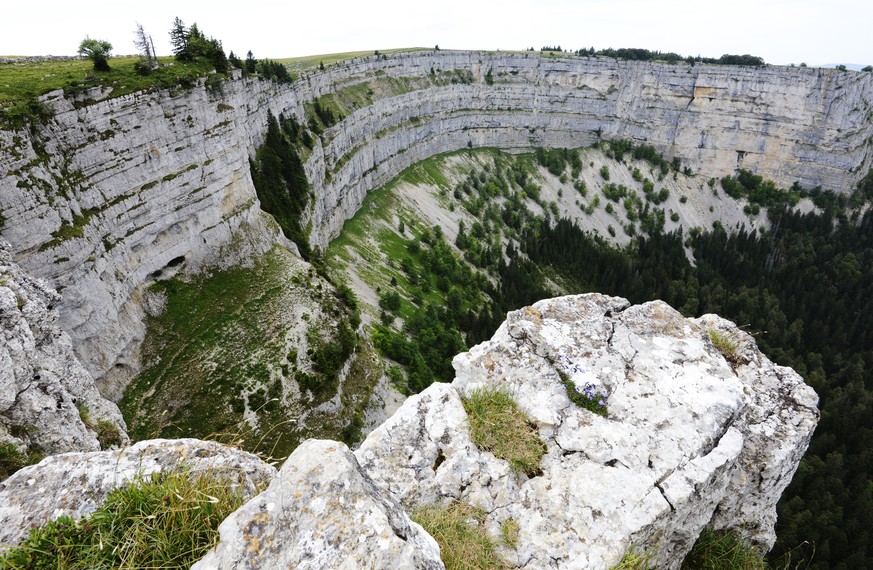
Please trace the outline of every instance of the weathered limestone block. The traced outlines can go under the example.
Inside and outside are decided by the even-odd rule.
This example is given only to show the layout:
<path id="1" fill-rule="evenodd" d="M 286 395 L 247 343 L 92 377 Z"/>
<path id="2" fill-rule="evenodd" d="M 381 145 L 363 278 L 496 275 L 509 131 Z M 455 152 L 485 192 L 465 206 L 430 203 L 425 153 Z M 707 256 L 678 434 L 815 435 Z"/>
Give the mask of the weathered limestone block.
<path id="1" fill-rule="evenodd" d="M 438 545 L 420 526 L 410 520 L 398 503 L 377 489 L 362 470 L 354 456 L 344 444 L 326 440 L 308 440 L 299 446 L 288 459 L 268 488 L 244 505 L 220 525 L 221 542 L 191 570 L 292 568 L 317 570 L 330 569 L 356 570 L 363 568 L 442 569 Z"/>
<path id="2" fill-rule="evenodd" d="M 500 524 L 512 517 L 521 526 L 518 549 L 505 553 L 508 563 L 525 568 L 610 568 L 632 547 L 653 552 L 657 568 L 677 568 L 705 525 L 747 532 L 762 547 L 772 546 L 776 501 L 794 472 L 818 418 L 815 393 L 792 371 L 772 364 L 758 352 L 750 338 L 743 336 L 741 346 L 750 363 L 735 372 L 713 345 L 705 329 L 714 326 L 739 334 L 727 321 L 688 320 L 660 301 L 632 307 L 624 300 L 593 294 L 547 300 L 511 313 L 492 339 L 454 358 L 457 375 L 452 385 L 436 384 L 406 402 L 393 417 L 369 435 L 355 455 L 376 484 L 409 507 L 461 499 L 487 511 L 488 530 L 498 537 Z M 533 419 L 548 450 L 540 466 L 543 474 L 529 478 L 511 473 L 507 463 L 471 445 L 459 396 L 482 384 L 505 387 Z M 568 398 L 560 374 L 582 386 L 589 382 L 607 393 L 608 418 L 577 407 Z M 779 402 L 778 414 L 768 414 L 774 402 Z"/>
<path id="3" fill-rule="evenodd" d="M 106 422 L 102 427 L 119 432 L 114 445 L 127 443 L 126 427 L 117 406 L 100 395 L 92 378 L 75 356 L 69 336 L 57 326 L 59 294 L 42 280 L 33 278 L 12 262 L 8 243 L 0 241 L 0 438 L 37 453 L 56 453 L 99 450 L 101 445 L 96 432 L 98 421 Z M 108 437 L 104 437 L 104 444 L 109 445 Z"/>
<path id="4" fill-rule="evenodd" d="M 716 315 L 708 314 L 693 321 L 706 330 L 715 330 L 727 335 L 737 346 L 737 352 L 746 363 L 737 368 L 736 373 L 750 399 L 749 406 L 735 424 L 745 435 L 745 443 L 727 490 L 727 497 L 738 495 L 745 498 L 742 502 L 727 500 L 720 504 L 712 523 L 715 528 L 729 527 L 743 521 L 742 533 L 763 550 L 769 550 L 775 542 L 776 504 L 792 478 L 807 447 L 818 420 L 817 396 L 794 370 L 774 364 L 758 350 L 753 337 L 732 323 Z"/>
<path id="5" fill-rule="evenodd" d="M 0 550 L 13 546 L 26 537 L 29 529 L 62 516 L 80 518 L 88 515 L 99 507 L 111 491 L 141 477 L 146 477 L 159 472 L 184 468 L 193 475 L 206 471 L 225 478 L 239 487 L 246 497 L 252 496 L 275 476 L 276 469 L 252 454 L 213 442 L 190 439 L 173 440 L 146 440 L 121 450 L 85 453 L 70 453 L 48 457 L 38 464 L 22 469 L 0 484 Z"/>

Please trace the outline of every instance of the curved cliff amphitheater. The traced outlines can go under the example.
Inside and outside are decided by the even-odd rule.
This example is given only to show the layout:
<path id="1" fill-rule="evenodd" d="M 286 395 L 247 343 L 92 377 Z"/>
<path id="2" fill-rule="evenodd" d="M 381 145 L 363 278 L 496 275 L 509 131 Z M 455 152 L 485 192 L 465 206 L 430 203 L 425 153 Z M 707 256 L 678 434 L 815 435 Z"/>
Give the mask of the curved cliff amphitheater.
<path id="1" fill-rule="evenodd" d="M 0 238 L 9 243 L 0 262 L 19 265 L 20 298 L 38 298 L 43 335 L 73 344 L 76 377 L 92 376 L 104 398 L 117 401 L 138 369 L 147 316 L 161 313 L 146 294 L 149 286 L 180 271 L 244 266 L 280 242 L 294 249 L 260 205 L 249 170 L 271 114 L 305 126 L 315 107 L 334 109 L 336 122 L 313 137 L 312 149 L 301 156 L 312 194 L 300 221 L 311 246 L 324 250 L 361 207 L 367 194 L 426 158 L 461 149 L 496 148 L 519 153 L 536 148 L 580 148 L 602 141 L 627 140 L 652 146 L 665 157 L 676 157 L 703 182 L 747 169 L 782 186 L 847 191 L 873 167 L 873 74 L 808 68 L 745 67 L 627 62 L 597 57 L 543 57 L 532 54 L 425 51 L 357 58 L 303 74 L 288 86 L 240 76 L 214 87 L 147 91 L 112 98 L 110 91 L 91 90 L 68 98 L 58 91 L 42 98 L 55 110 L 52 120 L 28 130 L 0 130 Z M 301 449 L 290 469 L 367 474 L 346 500 L 374 503 L 386 519 L 358 535 L 384 541 L 355 554 L 330 552 L 323 541 L 303 542 L 305 553 L 276 554 L 281 561 L 319 560 L 328 568 L 352 555 L 363 566 L 441 567 L 432 539 L 403 512 L 430 502 L 471 497 L 487 514 L 482 523 L 495 534 L 510 520 L 521 525 L 520 546 L 501 555 L 513 567 L 610 567 L 636 547 L 647 548 L 661 567 L 677 567 L 704 525 L 742 530 L 763 549 L 772 547 L 776 501 L 790 480 L 818 419 L 815 395 L 793 371 L 775 366 L 755 348 L 752 338 L 720 319 L 689 321 L 661 303 L 630 307 L 624 300 L 595 296 L 543 303 L 512 316 L 487 348 L 455 359 L 459 375 L 452 388 L 435 386 L 406 402 L 387 428 L 377 430 L 354 456 L 336 446 Z M 544 471 L 522 480 L 488 454 L 476 451 L 465 431 L 460 397 L 472 386 L 495 381 L 524 396 L 545 443 Z M 558 362 L 572 352 L 562 335 L 590 348 L 571 357 L 608 378 L 615 408 L 629 418 L 600 442 L 598 436 L 612 429 L 569 407 Z M 619 481 L 624 493 L 618 502 L 587 502 L 559 494 L 584 484 L 581 473 L 590 479 Z M 222 527 L 222 545 L 202 567 L 233 567 L 257 550 L 233 543 L 247 532 Z M 741 339 L 742 372 L 721 360 L 707 333 L 720 328 Z M 27 502 L 7 501 L 21 529 L 30 525 Z M 674 391 L 658 388 L 660 359 L 678 385 Z M 295 521 L 289 544 L 311 534 L 312 521 Z M 323 539 L 346 545 L 358 531 L 331 530 Z M 26 275 L 47 279 L 62 296 L 34 288 Z M 307 497 L 336 483 L 311 480 L 302 492 Z M 325 507 L 332 522 L 359 515 Z M 284 471 L 263 476 L 276 482 L 292 477 Z M 38 314 L 19 305 L 21 322 Z M 666 443 L 645 434 L 663 429 Z M 33 352 L 49 342 L 30 339 Z M 564 514 L 558 505 L 568 499 L 573 506 Z M 591 317 L 590 328 L 571 315 Z M 21 537 L 3 537 L 6 546 Z"/>
<path id="2" fill-rule="evenodd" d="M 2 149 L 0 168 L 5 173 L 0 190 L 6 222 L 3 233 L 19 263 L 36 276 L 50 278 L 64 293 L 60 316 L 89 372 L 99 377 L 124 360 L 141 317 L 136 306 L 136 288 L 182 257 L 192 266 L 220 262 L 227 254 L 219 253 L 242 224 L 261 225 L 247 161 L 262 140 L 268 112 L 304 121 L 315 99 L 350 91 L 360 105 L 319 137 L 305 167 L 315 198 L 304 220 L 312 245 L 325 246 L 358 209 L 368 191 L 385 183 L 407 167 L 431 155 L 467 147 L 492 147 L 520 150 L 535 147 L 581 147 L 596 141 L 623 138 L 651 144 L 665 156 L 675 156 L 705 177 L 721 177 L 744 167 L 787 188 L 793 184 L 842 191 L 853 186 L 872 165 L 871 74 L 847 74 L 825 69 L 761 68 L 624 62 L 603 58 L 545 58 L 536 56 L 437 51 L 366 57 L 338 64 L 323 72 L 306 73 L 288 87 L 252 79 L 228 82 L 219 94 L 203 89 L 138 93 L 94 102 L 107 94 L 88 92 L 71 101 L 56 95 L 46 98 L 55 107 L 55 119 L 36 136 L 2 130 Z M 257 237 L 261 227 L 250 240 L 264 247 L 273 237 Z"/>

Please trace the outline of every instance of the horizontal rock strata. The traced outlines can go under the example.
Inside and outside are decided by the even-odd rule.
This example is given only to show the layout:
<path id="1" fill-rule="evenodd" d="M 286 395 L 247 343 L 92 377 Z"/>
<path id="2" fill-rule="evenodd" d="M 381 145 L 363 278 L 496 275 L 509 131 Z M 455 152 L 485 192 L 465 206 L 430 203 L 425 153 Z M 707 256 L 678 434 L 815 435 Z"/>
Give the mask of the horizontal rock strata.
<path id="1" fill-rule="evenodd" d="M 224 82 L 218 90 L 201 84 L 191 89 L 141 92 L 110 99 L 111 92 L 91 91 L 67 100 L 58 91 L 43 98 L 54 110 L 54 118 L 33 130 L 0 131 L 0 220 L 4 220 L 0 234 L 11 243 L 15 260 L 35 276 L 47 278 L 63 293 L 61 320 L 87 370 L 99 380 L 103 394 L 117 399 L 138 363 L 137 347 L 143 335 L 142 289 L 150 282 L 178 269 L 236 263 L 265 250 L 278 233 L 259 213 L 247 162 L 262 139 L 268 111 L 307 123 L 313 99 L 350 90 L 365 91 L 368 104 L 359 105 L 317 138 L 305 165 L 315 196 L 303 219 L 313 245 L 325 246 L 360 206 L 367 192 L 389 181 L 403 169 L 434 154 L 474 145 L 520 150 L 535 146 L 578 147 L 601 139 L 626 138 L 649 143 L 704 176 L 724 176 L 744 166 L 787 187 L 794 183 L 846 191 L 871 167 L 873 74 L 821 69 L 763 68 L 630 62 L 595 57 L 542 58 L 532 54 L 425 51 L 353 59 L 301 77 L 288 87 L 248 78 Z"/>

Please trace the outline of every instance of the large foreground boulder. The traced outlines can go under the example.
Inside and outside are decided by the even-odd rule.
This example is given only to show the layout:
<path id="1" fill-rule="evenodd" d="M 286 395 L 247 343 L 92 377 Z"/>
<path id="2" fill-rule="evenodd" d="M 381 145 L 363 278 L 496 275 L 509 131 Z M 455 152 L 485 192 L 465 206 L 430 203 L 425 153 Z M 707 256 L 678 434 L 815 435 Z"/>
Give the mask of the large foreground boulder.
<path id="1" fill-rule="evenodd" d="M 737 530 L 766 551 L 774 542 L 775 505 L 796 469 L 818 419 L 817 396 L 792 369 L 776 366 L 758 351 L 751 337 L 716 316 L 691 321 L 660 301 L 631 307 L 627 300 L 592 294 L 547 300 L 511 313 L 492 339 L 455 358 L 456 380 L 450 385 L 436 384 L 409 400 L 387 422 L 372 432 L 356 453 L 363 468 L 381 488 L 409 508 L 460 500 L 488 512 L 485 524 L 496 538 L 503 523 L 512 518 L 520 527 L 517 547 L 503 550 L 504 558 L 515 568 L 610 568 L 630 549 L 648 552 L 657 568 L 677 568 L 704 526 Z M 509 391 L 533 421 L 548 450 L 533 478 L 512 472 L 507 462 L 472 445 L 461 396 L 480 386 L 499 386 Z M 566 380 L 606 393 L 607 418 L 581 408 L 568 398 Z M 711 330 L 735 343 L 734 368 L 711 342 Z"/>
<path id="2" fill-rule="evenodd" d="M 361 470 L 353 454 L 344 444 L 332 441 L 310 440 L 300 445 L 284 464 L 278 475 L 267 489 L 238 510 L 220 525 L 221 543 L 191 570 L 224 569 L 289 568 L 318 570 L 330 568 L 354 569 L 373 568 L 442 569 L 439 548 L 434 539 L 408 517 L 399 504 L 386 493 L 381 493 Z"/>
<path id="3" fill-rule="evenodd" d="M 436 384 L 408 399 L 388 421 L 371 433 L 354 454 L 343 444 L 329 441 L 306 441 L 289 457 L 280 472 L 241 451 L 195 440 L 142 442 L 122 451 L 60 455 L 24 469 L 0 485 L 0 548 L 20 541 L 28 527 L 61 515 L 82 516 L 94 510 L 110 490 L 138 476 L 183 465 L 190 469 L 218 469 L 253 495 L 258 487 L 268 486 L 220 525 L 221 542 L 195 566 L 197 570 L 217 568 L 442 568 L 436 542 L 406 515 L 413 508 L 462 502 L 482 510 L 485 530 L 497 540 L 509 528 L 517 528 L 517 540 L 503 540 L 497 552 L 511 568 L 611 569 L 630 550 L 647 553 L 656 568 L 677 569 L 703 528 L 737 530 L 763 552 L 774 544 L 775 505 L 794 473 L 818 419 L 817 396 L 793 370 L 775 365 L 758 351 L 752 338 L 729 322 L 712 315 L 688 320 L 661 301 L 632 306 L 624 299 L 592 294 L 547 300 L 511 313 L 492 339 L 455 358 L 456 377 L 452 384 Z M 546 451 L 538 468 L 519 474 L 507 462 L 473 444 L 463 398 L 479 387 L 498 388 L 510 394 L 528 416 Z M 578 406 L 571 384 L 603 400 L 606 416 Z"/>
<path id="4" fill-rule="evenodd" d="M 203 472 L 226 478 L 231 485 L 238 487 L 246 498 L 253 496 L 275 476 L 276 469 L 252 454 L 214 442 L 191 439 L 173 440 L 149 440 L 140 442 L 124 449 L 100 452 L 62 454 L 48 457 L 38 464 L 21 469 L 0 484 L 0 551 L 17 544 L 26 537 L 30 528 L 42 525 L 61 516 L 69 516 L 76 519 L 89 515 L 101 505 L 111 491 L 136 480 L 164 471 L 184 470 L 194 477 Z"/>

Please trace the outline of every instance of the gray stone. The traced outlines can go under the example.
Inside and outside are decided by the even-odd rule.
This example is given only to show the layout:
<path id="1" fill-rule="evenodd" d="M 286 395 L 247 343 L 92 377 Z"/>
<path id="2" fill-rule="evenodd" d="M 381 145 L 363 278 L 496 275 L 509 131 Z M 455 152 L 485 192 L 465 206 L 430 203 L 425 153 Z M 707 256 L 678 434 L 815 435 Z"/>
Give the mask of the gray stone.
<path id="1" fill-rule="evenodd" d="M 818 419 L 816 395 L 793 371 L 771 364 L 733 324 L 707 317 L 694 322 L 659 301 L 631 307 L 626 300 L 593 294 L 547 300 L 511 313 L 492 339 L 455 358 L 456 377 L 452 385 L 436 384 L 409 400 L 384 424 L 371 433 L 356 453 L 362 466 L 375 483 L 409 508 L 460 499 L 487 511 L 486 526 L 495 537 L 504 521 L 513 517 L 521 527 L 518 549 L 503 552 L 508 562 L 524 568 L 610 568 L 631 548 L 652 552 L 657 568 L 677 568 L 704 526 L 734 529 L 749 536 L 764 550 L 772 546 L 776 502 L 793 475 Z M 507 389 L 534 421 L 548 450 L 541 464 L 542 475 L 531 477 L 512 474 L 506 462 L 476 448 L 470 441 L 460 395 L 483 384 Z M 577 407 L 568 399 L 559 371 L 581 386 L 588 382 L 607 392 L 608 418 Z M 706 329 L 715 326 L 737 336 L 750 363 L 734 372 L 709 339 Z"/>
<path id="2" fill-rule="evenodd" d="M 125 424 L 116 405 L 100 395 L 93 380 L 75 356 L 70 338 L 57 324 L 60 296 L 45 281 L 32 278 L 10 259 L 9 244 L 0 240 L 0 438 L 15 443 L 24 451 L 36 453 L 54 453 L 100 450 L 97 431 L 99 422 L 118 432 L 117 444 L 124 444 L 128 441 Z"/>
<path id="3" fill-rule="evenodd" d="M 206 557 L 193 566 L 191 570 L 292 568 L 317 570 L 328 569 L 392 568 L 403 569 L 442 569 L 438 545 L 420 526 L 410 520 L 398 503 L 379 491 L 361 470 L 354 456 L 344 444 L 332 441 L 307 440 L 292 453 L 268 488 L 231 515 L 219 527 L 221 541 Z"/>
<path id="4" fill-rule="evenodd" d="M 275 468 L 249 453 L 213 442 L 190 439 L 174 440 L 149 440 L 140 442 L 121 450 L 85 453 L 69 453 L 48 457 L 38 464 L 21 469 L 0 484 L 0 550 L 13 546 L 26 537 L 30 527 L 42 525 L 61 516 L 69 516 L 77 519 L 88 515 L 99 507 L 111 491 L 141 477 L 147 477 L 158 472 L 185 469 L 194 476 L 205 471 L 228 479 L 234 486 L 238 486 L 246 497 L 251 497 L 268 483 L 276 473 Z"/>

